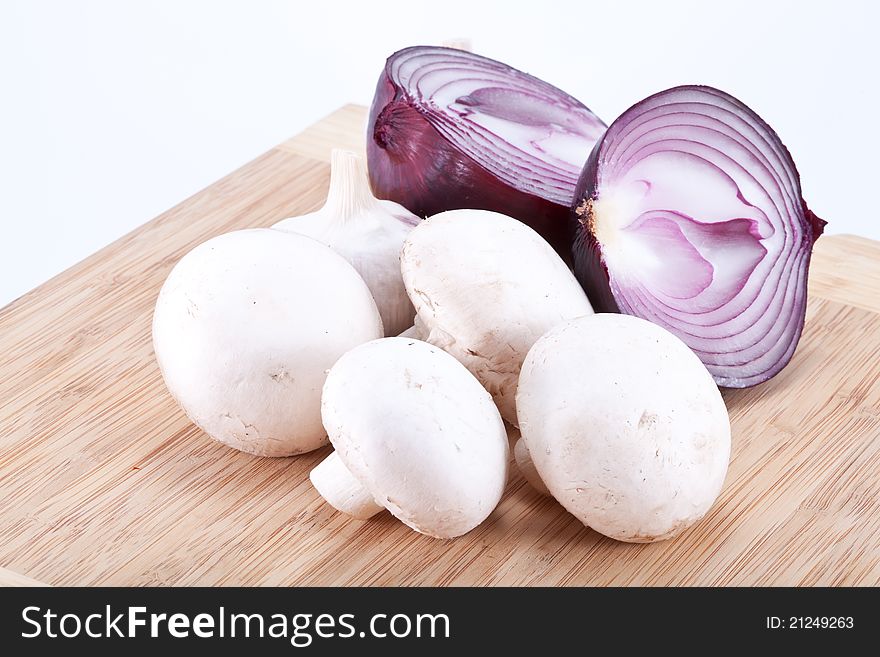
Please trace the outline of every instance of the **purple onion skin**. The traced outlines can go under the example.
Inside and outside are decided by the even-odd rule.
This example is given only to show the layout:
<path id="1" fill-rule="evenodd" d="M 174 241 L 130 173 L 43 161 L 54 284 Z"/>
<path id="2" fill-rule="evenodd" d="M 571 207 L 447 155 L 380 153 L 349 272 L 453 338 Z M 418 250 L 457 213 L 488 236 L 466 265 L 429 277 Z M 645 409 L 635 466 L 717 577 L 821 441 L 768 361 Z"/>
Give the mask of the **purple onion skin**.
<path id="1" fill-rule="evenodd" d="M 457 209 L 480 209 L 498 212 L 521 220 L 546 239 L 567 263 L 571 265 L 571 246 L 574 235 L 569 221 L 570 207 L 510 187 L 468 156 L 452 146 L 406 98 L 383 71 L 378 82 L 368 118 L 367 159 L 373 193 L 377 198 L 395 201 L 420 217 L 428 217 L 443 211 Z"/>
<path id="2" fill-rule="evenodd" d="M 587 294 L 596 312 L 627 312 L 641 317 L 640 313 L 622 310 L 612 286 L 612 276 L 604 259 L 602 245 L 597 237 L 591 203 L 601 197 L 602 191 L 600 183 L 603 146 L 616 126 L 617 120 L 593 148 L 576 185 L 575 199 L 570 211 L 570 220 L 574 233 L 572 249 L 574 274 Z M 750 113 L 779 149 L 794 178 L 800 212 L 793 224 L 793 228 L 800 231 L 806 245 L 800 256 L 805 259 L 798 284 L 803 289 L 803 303 L 789 305 L 782 310 L 792 314 L 797 326 L 790 334 L 791 346 L 786 355 L 765 371 L 753 376 L 730 376 L 728 372 L 720 375 L 710 363 L 704 362 L 720 387 L 741 388 L 751 387 L 770 379 L 781 371 L 790 361 L 803 329 L 806 310 L 806 287 L 812 246 L 822 233 L 827 222 L 814 214 L 807 206 L 801 195 L 800 178 L 790 154 L 775 132 L 755 114 L 742 105 Z M 684 86 L 657 93 L 634 105 L 621 115 L 621 119 L 639 106 L 665 94 L 683 91 L 704 89 L 735 100 L 726 94 L 710 87 Z M 689 335 L 664 326 L 692 347 Z M 671 260 L 667 266 L 672 268 L 677 265 Z M 698 349 L 694 349 L 698 356 L 705 358 Z M 653 321 L 652 317 L 642 317 Z"/>

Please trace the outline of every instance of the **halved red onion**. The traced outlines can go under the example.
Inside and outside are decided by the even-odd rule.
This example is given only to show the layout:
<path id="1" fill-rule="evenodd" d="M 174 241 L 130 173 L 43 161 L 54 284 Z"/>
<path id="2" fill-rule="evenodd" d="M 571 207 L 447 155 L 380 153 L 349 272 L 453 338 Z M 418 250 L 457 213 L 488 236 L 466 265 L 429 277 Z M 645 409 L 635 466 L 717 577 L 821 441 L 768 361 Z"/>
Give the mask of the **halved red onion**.
<path id="1" fill-rule="evenodd" d="M 594 143 L 603 133 L 606 125 L 579 101 L 541 80 L 496 61 L 464 51 L 440 47 L 414 46 L 395 53 L 388 60 L 377 85 L 368 123 L 367 154 L 371 184 L 376 197 L 396 201 L 417 215 L 428 216 L 447 210 L 467 208 L 493 210 L 520 219 L 545 237 L 566 259 L 570 259 L 571 230 L 568 218 L 578 176 Z"/>
<path id="2" fill-rule="evenodd" d="M 771 378 L 790 361 L 803 327 L 807 298 L 807 275 L 812 246 L 826 224 L 809 210 L 802 198 L 799 177 L 791 156 L 774 131 L 748 107 L 730 95 L 709 87 L 681 86 L 655 94 L 624 111 L 594 148 L 578 182 L 574 211 L 580 225 L 574 244 L 575 273 L 598 311 L 622 312 L 645 318 L 670 330 L 695 350 L 721 387 L 749 387 Z"/>

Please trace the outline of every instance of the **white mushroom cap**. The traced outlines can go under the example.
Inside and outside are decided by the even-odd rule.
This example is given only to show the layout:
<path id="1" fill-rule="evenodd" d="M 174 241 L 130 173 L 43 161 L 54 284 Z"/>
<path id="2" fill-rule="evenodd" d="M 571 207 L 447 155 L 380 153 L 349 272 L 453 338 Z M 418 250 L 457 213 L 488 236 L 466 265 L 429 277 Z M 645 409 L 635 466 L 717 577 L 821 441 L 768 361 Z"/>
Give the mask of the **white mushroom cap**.
<path id="1" fill-rule="evenodd" d="M 509 450 L 503 421 L 488 394 L 460 363 L 440 349 L 414 339 L 392 337 L 363 344 L 344 355 L 331 369 L 324 387 L 322 409 L 324 424 L 336 452 L 310 474 L 313 482 L 322 496 L 339 510 L 364 518 L 384 507 L 412 529 L 434 537 L 449 538 L 466 533 L 486 519 L 499 502 L 506 484 Z"/>
<path id="2" fill-rule="evenodd" d="M 698 357 L 677 337 L 650 322 L 626 315 L 598 314 L 561 324 L 537 341 L 523 363 L 517 398 L 521 432 L 538 472 L 552 495 L 584 524 L 612 538 L 632 542 L 647 542 L 670 538 L 699 520 L 708 510 L 720 492 L 728 466 L 731 440 L 728 413 L 717 387 Z"/>
<path id="3" fill-rule="evenodd" d="M 157 359 L 169 391 L 193 422 L 218 441 L 254 455 L 285 456 L 313 450 L 327 442 L 320 415 L 320 397 L 327 370 L 348 349 L 383 335 L 378 311 L 367 286 L 348 262 L 329 248 L 307 237 L 268 229 L 252 229 L 228 233 L 202 243 L 177 263 L 163 286 L 156 305 L 153 322 L 153 341 Z"/>
<path id="4" fill-rule="evenodd" d="M 516 426 L 515 395 L 521 364 L 532 344 L 549 329 L 563 321 L 592 313 L 589 301 L 569 269 L 547 242 L 525 224 L 499 213 L 479 210 L 453 210 L 434 215 L 420 224 L 409 235 L 401 252 L 401 268 L 406 288 L 417 312 L 415 329 L 421 338 L 446 350 L 467 367 L 492 395 L 505 420 Z"/>

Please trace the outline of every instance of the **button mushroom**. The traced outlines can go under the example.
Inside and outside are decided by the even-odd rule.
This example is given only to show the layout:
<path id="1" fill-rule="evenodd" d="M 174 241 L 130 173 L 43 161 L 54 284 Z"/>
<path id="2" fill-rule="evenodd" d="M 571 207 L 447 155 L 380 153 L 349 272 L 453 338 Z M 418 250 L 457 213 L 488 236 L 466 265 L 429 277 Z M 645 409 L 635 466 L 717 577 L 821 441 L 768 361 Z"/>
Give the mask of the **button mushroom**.
<path id="1" fill-rule="evenodd" d="M 492 395 L 504 419 L 516 426 L 515 393 L 522 361 L 533 343 L 548 330 L 562 321 L 593 313 L 589 301 L 571 272 L 549 244 L 525 224 L 499 213 L 479 210 L 454 210 L 440 213 L 421 223 L 408 236 L 401 253 L 401 269 L 406 289 L 417 313 L 413 333 L 430 343 L 443 348 L 468 368 Z"/>
<path id="2" fill-rule="evenodd" d="M 466 533 L 485 520 L 499 502 L 506 483 L 509 450 L 504 424 L 490 396 L 462 365 L 440 349 L 415 339 L 392 337 L 364 344 L 343 355 L 330 371 L 322 394 L 322 417 L 335 451 L 309 474 L 317 490 L 334 508 L 363 520 L 385 508 L 414 530 L 436 538 L 450 538 Z"/>
<path id="3" fill-rule="evenodd" d="M 553 496 L 584 524 L 609 537 L 627 542 L 652 542 L 674 536 L 703 517 L 720 492 L 728 466 L 731 440 L 728 414 L 717 386 L 697 356 L 679 339 L 662 328 L 636 317 L 613 314 L 599 314 L 567 322 L 553 329 L 535 343 L 524 362 L 518 388 L 517 407 L 521 433 L 539 475 Z"/>
<path id="4" fill-rule="evenodd" d="M 168 389 L 192 421 L 214 439 L 248 453 L 269 456 L 287 456 L 313 450 L 327 442 L 320 415 L 320 396 L 326 373 L 340 355 L 359 344 L 382 336 L 383 330 L 378 310 L 364 281 L 344 258 L 309 237 L 267 229 L 251 229 L 224 234 L 199 245 L 177 263 L 161 289 L 153 317 L 153 340 L 156 358 Z"/>

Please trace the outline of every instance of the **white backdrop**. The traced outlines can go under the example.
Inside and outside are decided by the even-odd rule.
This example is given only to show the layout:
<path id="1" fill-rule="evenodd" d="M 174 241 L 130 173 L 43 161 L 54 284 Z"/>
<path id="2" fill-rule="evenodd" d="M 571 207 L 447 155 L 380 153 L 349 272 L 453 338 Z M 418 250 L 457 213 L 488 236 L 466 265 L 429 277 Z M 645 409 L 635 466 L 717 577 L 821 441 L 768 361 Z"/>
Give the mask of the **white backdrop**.
<path id="1" fill-rule="evenodd" d="M 877 207 L 880 85 L 879 3 L 871 1 L 802 2 L 773 0 L 721 2 L 464 1 L 302 2 L 158 1 L 146 2 L 2 0 L 0 14 L 0 306 L 173 205 L 348 101 L 368 104 L 386 55 L 404 46 L 468 36 L 476 51 L 540 76 L 576 96 L 609 123 L 632 103 L 661 88 L 686 83 L 705 83 L 727 90 L 747 103 L 775 127 L 799 165 L 806 197 L 815 212 L 829 221 L 828 231 L 856 233 L 880 239 Z"/>

